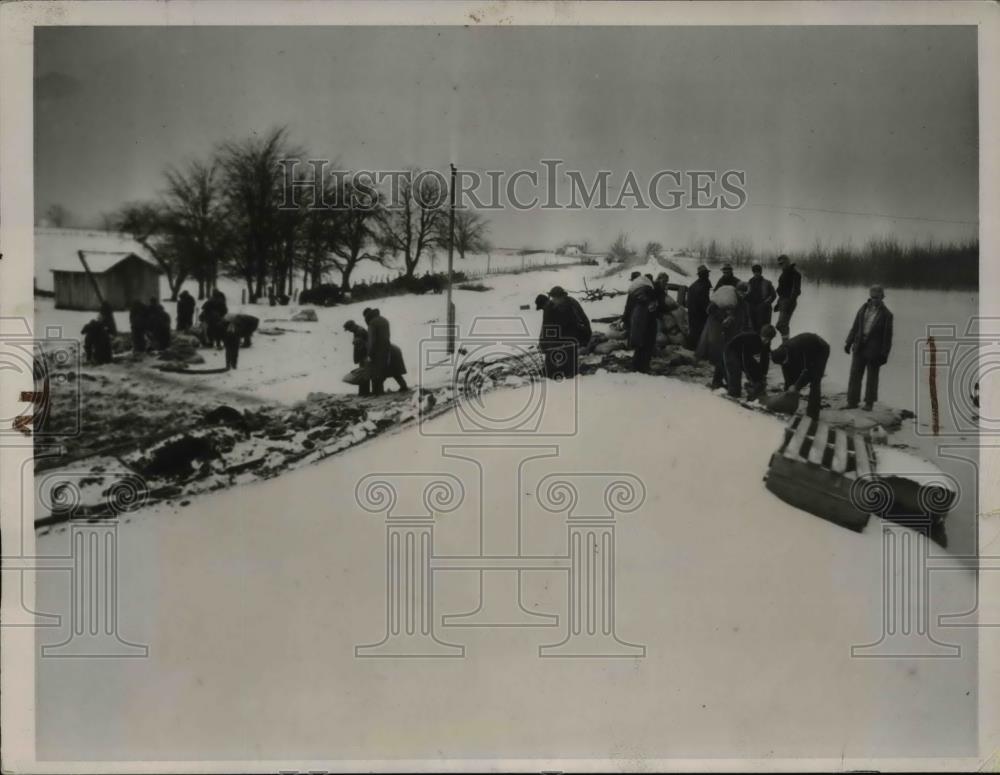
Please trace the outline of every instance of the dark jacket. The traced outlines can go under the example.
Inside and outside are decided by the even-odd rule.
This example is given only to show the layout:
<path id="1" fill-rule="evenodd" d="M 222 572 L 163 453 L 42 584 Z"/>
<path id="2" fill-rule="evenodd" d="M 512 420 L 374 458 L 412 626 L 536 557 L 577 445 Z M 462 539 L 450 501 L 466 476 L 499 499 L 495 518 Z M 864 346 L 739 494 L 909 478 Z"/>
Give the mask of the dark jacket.
<path id="1" fill-rule="evenodd" d="M 191 294 L 185 291 L 180 294 L 177 301 L 177 320 L 179 328 L 188 328 L 192 324 L 195 305 L 195 299 Z"/>
<path id="2" fill-rule="evenodd" d="M 372 377 L 376 379 L 390 376 L 390 326 L 388 321 L 380 315 L 376 315 L 367 321 L 368 325 L 368 337 L 367 352 L 370 363 Z"/>
<path id="3" fill-rule="evenodd" d="M 822 379 L 830 352 L 829 344 L 818 335 L 811 333 L 802 333 L 788 339 L 784 344 L 787 349 L 787 360 L 781 365 L 786 388 L 794 386 L 800 389 L 815 379 Z"/>
<path id="4" fill-rule="evenodd" d="M 748 281 L 749 288 L 746 300 L 751 307 L 756 307 L 764 304 L 769 305 L 773 304 L 776 298 L 776 292 L 772 283 L 767 279 L 762 276 L 754 275 Z"/>
<path id="5" fill-rule="evenodd" d="M 727 352 L 736 355 L 742 359 L 750 357 L 759 356 L 764 352 L 765 347 L 760 337 L 756 332 L 748 331 L 738 333 L 726 345 Z"/>
<path id="6" fill-rule="evenodd" d="M 777 290 L 777 295 L 779 299 L 787 299 L 796 300 L 801 292 L 801 276 L 794 264 L 789 264 L 779 275 Z"/>
<path id="7" fill-rule="evenodd" d="M 740 280 L 734 275 L 727 276 L 723 274 L 716 283 L 713 289 L 717 289 L 724 286 L 735 286 L 739 284 Z"/>
<path id="8" fill-rule="evenodd" d="M 539 347 L 544 350 L 560 346 L 559 340 L 574 340 L 580 348 L 588 344 L 592 334 L 590 322 L 577 299 L 568 296 L 560 298 L 551 298 L 543 309 L 542 329 L 540 335 Z"/>
<path id="9" fill-rule="evenodd" d="M 118 334 L 117 327 L 112 308 L 108 302 L 104 302 L 101 306 L 99 315 L 99 319 L 112 337 Z"/>
<path id="10" fill-rule="evenodd" d="M 710 299 L 710 295 L 712 288 L 710 281 L 705 278 L 699 278 L 692 282 L 687 291 L 686 298 L 686 306 L 690 313 L 704 318 L 707 314 L 707 310 Z"/>
<path id="11" fill-rule="evenodd" d="M 655 290 L 649 285 L 642 284 L 629 290 L 623 317 L 623 321 L 627 335 L 627 340 L 630 347 L 636 347 L 649 346 L 650 342 L 655 340 L 657 328 L 656 322 L 657 304 Z"/>
<path id="12" fill-rule="evenodd" d="M 845 343 L 845 347 L 850 346 L 854 352 L 869 361 L 875 361 L 883 365 L 887 360 L 891 351 L 893 332 L 893 316 L 891 312 L 884 304 L 880 306 L 869 335 L 865 338 L 864 329 L 864 318 L 865 312 L 869 305 L 867 301 L 857 312 Z"/>
<path id="13" fill-rule="evenodd" d="M 353 339 L 353 362 L 356 364 L 361 364 L 365 362 L 367 358 L 368 338 L 368 332 L 366 328 L 358 326 L 352 331 Z"/>

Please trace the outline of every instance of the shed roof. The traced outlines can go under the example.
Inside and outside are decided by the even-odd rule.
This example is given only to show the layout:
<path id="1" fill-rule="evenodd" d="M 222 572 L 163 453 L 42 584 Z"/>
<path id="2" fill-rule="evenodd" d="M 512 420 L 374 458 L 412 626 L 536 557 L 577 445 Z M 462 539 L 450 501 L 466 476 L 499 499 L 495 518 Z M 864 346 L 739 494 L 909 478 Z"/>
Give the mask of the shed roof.
<path id="1" fill-rule="evenodd" d="M 113 232 L 62 228 L 36 228 L 34 236 L 35 284 L 41 290 L 53 290 L 53 271 L 83 272 L 84 268 L 80 261 L 80 251 L 83 251 L 93 272 L 106 271 L 132 253 L 158 269 L 159 268 L 143 247 L 125 235 Z M 99 258 L 99 254 L 117 256 L 110 265 L 104 266 L 104 262 L 112 260 Z"/>
<path id="2" fill-rule="evenodd" d="M 95 274 L 101 274 L 110 270 L 126 259 L 133 257 L 148 264 L 157 272 L 161 272 L 160 267 L 133 252 L 120 252 L 79 250 L 78 261 L 75 267 L 56 266 L 50 271 L 63 271 L 84 272 L 84 267 L 79 258 L 82 258 L 91 272 Z"/>

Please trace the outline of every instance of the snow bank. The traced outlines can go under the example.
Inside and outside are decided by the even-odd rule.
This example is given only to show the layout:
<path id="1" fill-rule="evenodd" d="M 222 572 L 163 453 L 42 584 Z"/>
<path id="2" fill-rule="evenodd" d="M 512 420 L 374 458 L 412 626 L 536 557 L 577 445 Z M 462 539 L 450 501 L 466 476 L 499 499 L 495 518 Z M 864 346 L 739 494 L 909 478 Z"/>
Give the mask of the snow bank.
<path id="1" fill-rule="evenodd" d="M 695 386 L 642 375 L 602 374 L 547 388 L 546 402 L 579 420 L 575 435 L 512 439 L 467 433 L 450 441 L 489 447 L 489 469 L 515 471 L 520 452 L 511 443 L 553 445 L 559 455 L 526 463 L 523 487 L 513 487 L 513 473 L 482 489 L 475 463 L 441 454 L 449 439 L 413 432 L 385 436 L 324 462 L 275 479 L 206 496 L 188 507 L 140 512 L 120 528 L 120 625 L 123 638 L 151 646 L 148 660 L 38 660 L 37 747 L 43 758 L 228 759 L 422 757 L 624 757 L 941 755 L 972 751 L 976 730 L 975 629 L 948 629 L 938 639 L 966 647 L 960 660 L 853 659 L 850 646 L 879 640 L 881 618 L 882 548 L 877 519 L 858 535 L 785 505 L 765 490 L 761 481 L 769 455 L 781 439 L 781 423 L 722 400 Z M 377 472 L 452 472 L 468 490 L 464 506 L 436 520 L 437 554 L 475 554 L 482 536 L 522 542 L 523 553 L 549 556 L 566 553 L 565 519 L 539 508 L 539 479 L 550 472 L 627 472 L 641 479 L 647 491 L 642 507 L 617 519 L 617 632 L 622 639 L 647 646 L 643 659 L 538 659 L 538 646 L 564 639 L 567 579 L 556 571 L 522 572 L 522 603 L 530 610 L 559 614 L 559 627 L 439 628 L 441 640 L 467 646 L 464 660 L 355 659 L 354 646 L 378 641 L 385 631 L 385 523 L 355 503 L 355 485 L 365 474 Z M 435 573 L 438 614 L 475 610 L 479 586 L 476 572 Z M 975 603 L 973 575 L 955 572 L 934 578 L 934 603 L 943 611 L 966 611 Z M 39 573 L 37 610 L 66 614 L 68 573 Z M 531 388 L 489 393 L 482 405 L 502 417 L 523 402 Z M 68 534 L 55 532 L 38 540 L 39 554 L 65 552 Z M 61 640 L 55 628 L 37 633 L 43 644 Z"/>

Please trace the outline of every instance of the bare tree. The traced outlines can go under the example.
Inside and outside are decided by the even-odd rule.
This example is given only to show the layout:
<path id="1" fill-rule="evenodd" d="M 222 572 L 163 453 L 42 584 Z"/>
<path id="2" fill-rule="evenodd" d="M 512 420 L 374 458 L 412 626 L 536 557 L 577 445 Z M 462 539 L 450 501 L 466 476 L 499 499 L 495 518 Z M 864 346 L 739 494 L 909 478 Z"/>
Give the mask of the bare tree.
<path id="1" fill-rule="evenodd" d="M 190 163 L 183 170 L 169 169 L 166 173 L 167 180 L 165 226 L 185 266 L 198 282 L 198 298 L 204 298 L 216 285 L 220 260 L 226 252 L 230 236 L 227 230 L 216 164 L 195 161 Z"/>
<path id="2" fill-rule="evenodd" d="M 264 295 L 269 270 L 278 265 L 287 270 L 294 255 L 294 233 L 300 217 L 298 211 L 282 214 L 281 207 L 284 200 L 285 187 L 284 172 L 279 163 L 282 159 L 302 156 L 301 152 L 289 147 L 285 128 L 277 128 L 264 135 L 224 143 L 218 152 L 227 217 L 235 230 L 230 260 L 234 272 L 246 282 L 251 300 Z"/>
<path id="3" fill-rule="evenodd" d="M 442 206 L 447 199 L 447 193 L 437 178 L 429 176 L 406 176 L 400 179 L 398 201 L 380 210 L 378 217 L 378 240 L 380 247 L 394 255 L 402 255 L 406 277 L 413 277 L 417 266 L 424 255 L 433 253 L 438 244 L 442 226 L 442 219 L 447 220 L 448 214 Z"/>
<path id="4" fill-rule="evenodd" d="M 630 243 L 629 236 L 626 232 L 620 232 L 610 247 L 608 255 L 609 260 L 616 263 L 624 263 L 630 261 L 635 258 L 636 254 Z"/>
<path id="5" fill-rule="evenodd" d="M 172 299 L 176 299 L 181 286 L 188 276 L 188 270 L 181 258 L 172 239 L 168 221 L 162 207 L 152 202 L 139 202 L 123 206 L 112 218 L 115 230 L 125 233 L 141 245 L 162 269 L 167 280 Z"/>
<path id="6" fill-rule="evenodd" d="M 458 252 L 460 259 L 464 259 L 467 253 L 484 253 L 489 251 L 492 247 L 487 237 L 489 229 L 489 223 L 482 215 L 471 210 L 455 210 L 454 249 Z M 438 244 L 445 249 L 449 243 L 449 219 L 447 215 L 441 219 L 439 229 Z"/>
<path id="7" fill-rule="evenodd" d="M 657 259 L 663 256 L 663 248 L 662 244 L 656 241 L 651 241 L 646 244 L 644 251 L 644 254 L 647 259 L 652 258 Z"/>

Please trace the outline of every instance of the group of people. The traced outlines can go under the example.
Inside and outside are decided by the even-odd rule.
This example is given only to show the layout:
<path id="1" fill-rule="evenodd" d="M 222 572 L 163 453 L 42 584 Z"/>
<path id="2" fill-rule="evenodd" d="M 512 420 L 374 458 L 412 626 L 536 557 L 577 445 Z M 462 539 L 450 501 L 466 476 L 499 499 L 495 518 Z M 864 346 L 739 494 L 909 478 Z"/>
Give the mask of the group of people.
<path id="1" fill-rule="evenodd" d="M 113 358 L 112 337 L 118 334 L 111 304 L 104 300 L 100 306 L 99 313 L 97 317 L 89 321 L 82 329 L 85 359 L 89 363 L 97 365 L 110 363 Z"/>
<path id="2" fill-rule="evenodd" d="M 790 323 L 801 293 L 801 275 L 786 255 L 777 258 L 781 271 L 776 287 L 764 277 L 760 264 L 753 264 L 751 280 L 744 282 L 735 277 L 731 264 L 723 265 L 722 275 L 713 288 L 709 280 L 710 269 L 702 265 L 687 295 L 690 335 L 697 356 L 714 362 L 713 388 L 725 386 L 730 396 L 741 397 L 744 375 L 749 383 L 748 396 L 752 399 L 764 394 L 770 363 L 781 365 L 786 391 L 797 393 L 809 385 L 806 415 L 818 419 L 822 398 L 821 385 L 830 353 L 830 345 L 818 334 L 806 332 L 790 337 Z M 865 382 L 864 409 L 870 411 L 878 397 L 879 369 L 887 362 L 892 344 L 893 315 L 885 305 L 883 287 L 871 286 L 868 299 L 857 312 L 845 342 L 845 352 L 852 356 L 846 408 L 853 409 L 861 405 L 861 381 Z M 772 349 L 772 343 L 779 334 L 781 343 Z M 772 315 L 775 311 L 779 316 L 772 326 Z"/>
<path id="3" fill-rule="evenodd" d="M 195 332 L 204 346 L 225 349 L 226 369 L 236 369 L 240 347 L 250 347 L 252 335 L 258 327 L 259 319 L 251 314 L 229 314 L 225 295 L 216 288 L 202 306 L 198 327 L 194 324 L 195 298 L 185 289 L 177 297 L 177 332 Z M 141 353 L 151 350 L 164 350 L 171 346 L 171 316 L 154 296 L 147 304 L 136 300 L 129 307 L 130 334 L 134 353 Z M 118 333 L 111 305 L 106 301 L 101 304 L 99 315 L 85 325 L 81 332 L 84 337 L 84 350 L 88 362 L 95 364 L 111 363 L 112 359 L 112 338 Z"/>
<path id="4" fill-rule="evenodd" d="M 355 378 L 360 396 L 381 396 L 385 393 L 384 382 L 391 377 L 397 383 L 400 393 L 409 390 L 405 379 L 406 369 L 401 349 L 391 342 L 391 330 L 389 322 L 377 308 L 364 308 L 363 315 L 367 328 L 349 319 L 344 325 L 344 329 L 353 336 L 353 361 L 357 366 Z"/>
<path id="5" fill-rule="evenodd" d="M 801 274 L 785 254 L 778 257 L 780 274 L 776 285 L 764 276 L 762 265 L 753 264 L 749 281 L 741 281 L 728 263 L 722 266 L 722 274 L 713 287 L 708 266 L 699 266 L 696 279 L 685 291 L 689 343 L 698 358 L 714 363 L 712 388 L 725 387 L 731 397 L 742 397 L 744 376 L 748 383 L 748 398 L 763 397 L 771 362 L 781 366 L 785 391 L 796 394 L 809 386 L 806 415 L 817 419 L 822 401 L 822 385 L 831 346 L 818 334 L 807 332 L 791 335 L 791 322 L 801 294 Z M 868 299 L 857 312 L 843 347 L 852 357 L 848 389 L 848 409 L 860 406 L 864 381 L 864 409 L 870 411 L 878 397 L 879 368 L 887 362 L 892 345 L 893 315 L 885 305 L 882 286 L 871 286 Z M 588 345 L 592 334 L 589 320 L 580 303 L 558 286 L 536 297 L 535 307 L 543 313 L 539 347 L 544 357 L 546 375 L 551 378 L 573 377 L 577 372 L 578 353 Z M 669 277 L 665 272 L 655 276 L 632 272 L 622 321 L 627 343 L 633 350 L 632 369 L 648 374 L 663 316 L 676 306 L 668 296 Z"/>

